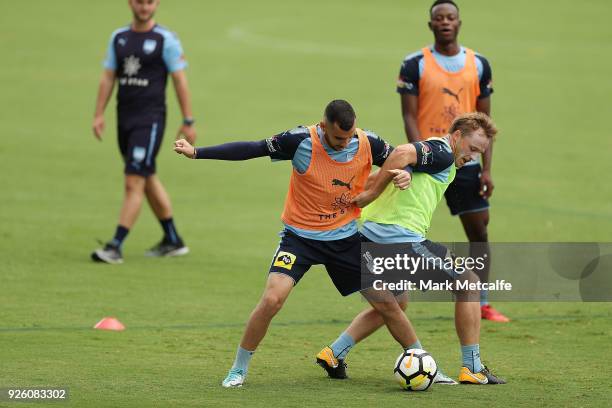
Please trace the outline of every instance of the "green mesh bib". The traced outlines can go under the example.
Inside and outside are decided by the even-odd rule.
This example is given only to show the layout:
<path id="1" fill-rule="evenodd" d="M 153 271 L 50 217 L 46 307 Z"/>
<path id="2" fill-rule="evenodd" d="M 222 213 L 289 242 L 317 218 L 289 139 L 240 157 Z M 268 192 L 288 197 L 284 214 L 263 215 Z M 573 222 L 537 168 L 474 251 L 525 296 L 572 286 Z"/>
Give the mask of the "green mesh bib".
<path id="1" fill-rule="evenodd" d="M 455 177 L 456 169 L 454 163 L 450 166 L 450 171 L 446 180 L 442 181 L 437 180 L 427 173 L 413 172 L 411 186 L 406 190 L 402 191 L 394 187 L 393 183 L 389 184 L 381 195 L 373 202 L 363 209 L 360 221 L 369 221 L 381 224 L 395 224 L 426 237 L 433 214 L 446 189 Z"/>

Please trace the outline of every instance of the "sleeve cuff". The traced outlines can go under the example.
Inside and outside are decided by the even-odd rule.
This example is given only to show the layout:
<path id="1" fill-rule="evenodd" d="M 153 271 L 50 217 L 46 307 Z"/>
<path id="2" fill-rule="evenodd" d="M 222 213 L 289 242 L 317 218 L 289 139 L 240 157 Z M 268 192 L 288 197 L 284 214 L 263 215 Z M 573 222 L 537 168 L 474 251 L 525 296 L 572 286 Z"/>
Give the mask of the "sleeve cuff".
<path id="1" fill-rule="evenodd" d="M 402 94 L 407 94 L 411 95 L 418 96 L 418 91 L 410 90 L 404 87 L 397 87 L 396 90 L 397 93 Z"/>
<path id="2" fill-rule="evenodd" d="M 178 72 L 176 71 L 184 70 L 188 66 L 187 62 L 182 61 L 170 67 L 168 67 L 168 71 L 171 73 Z"/>

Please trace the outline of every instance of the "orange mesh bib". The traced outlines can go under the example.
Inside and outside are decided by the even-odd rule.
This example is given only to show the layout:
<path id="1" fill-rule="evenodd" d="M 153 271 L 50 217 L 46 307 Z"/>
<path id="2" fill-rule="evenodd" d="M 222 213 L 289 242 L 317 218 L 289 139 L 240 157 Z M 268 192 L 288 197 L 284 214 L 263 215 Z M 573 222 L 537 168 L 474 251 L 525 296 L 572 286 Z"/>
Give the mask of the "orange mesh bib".
<path id="1" fill-rule="evenodd" d="M 464 68 L 457 72 L 447 72 L 438 64 L 429 48 L 425 46 L 422 50 L 424 57 L 424 69 L 419 82 L 419 92 L 418 125 L 421 139 L 426 139 L 432 137 L 442 137 L 446 134 L 454 118 L 461 113 L 475 112 L 477 98 L 480 94 L 479 81 L 474 52 L 466 47 L 466 58 Z"/>
<path id="2" fill-rule="evenodd" d="M 371 150 L 368 138 L 361 129 L 357 129 L 359 147 L 354 157 L 349 162 L 336 162 L 326 152 L 319 138 L 316 125 L 309 128 L 312 144 L 312 153 L 309 167 L 302 175 L 294 168 L 292 174 L 282 217 L 284 223 L 297 228 L 309 230 L 324 231 L 335 229 L 345 225 L 359 217 L 360 209 L 350 203 L 351 199 L 363 191 L 372 166 L 372 159 Z"/>

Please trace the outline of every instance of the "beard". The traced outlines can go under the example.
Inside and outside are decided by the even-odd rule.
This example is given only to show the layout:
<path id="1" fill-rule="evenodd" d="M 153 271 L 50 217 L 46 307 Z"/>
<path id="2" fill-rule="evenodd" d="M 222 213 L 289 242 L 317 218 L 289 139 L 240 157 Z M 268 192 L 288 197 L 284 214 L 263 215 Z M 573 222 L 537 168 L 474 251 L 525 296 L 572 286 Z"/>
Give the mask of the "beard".
<path id="1" fill-rule="evenodd" d="M 140 23 L 144 23 L 148 22 L 153 18 L 155 13 L 154 12 L 150 14 L 145 18 L 141 18 L 138 14 L 138 13 L 134 11 L 133 13 L 134 19 Z"/>

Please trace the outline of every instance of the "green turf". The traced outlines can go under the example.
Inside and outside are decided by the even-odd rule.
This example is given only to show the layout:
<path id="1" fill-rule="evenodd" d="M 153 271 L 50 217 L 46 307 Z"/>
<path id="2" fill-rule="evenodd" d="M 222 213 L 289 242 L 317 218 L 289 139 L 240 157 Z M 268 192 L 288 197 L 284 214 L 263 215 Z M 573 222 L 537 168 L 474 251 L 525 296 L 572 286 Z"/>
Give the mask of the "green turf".
<path id="1" fill-rule="evenodd" d="M 106 140 L 98 144 L 89 131 L 101 63 L 111 31 L 130 20 L 125 1 L 34 1 L 7 3 L 0 14 L 0 47 L 4 57 L 0 69 L 1 194 L 0 199 L 0 386 L 69 386 L 72 406 L 350 406 L 445 406 L 610 406 L 611 308 L 610 304 L 500 304 L 515 321 L 509 325 L 483 324 L 482 354 L 486 362 L 511 382 L 503 387 L 434 387 L 430 392 L 405 394 L 392 381 L 391 366 L 400 350 L 383 330 L 357 347 L 349 358 L 351 381 L 329 382 L 313 363 L 313 355 L 336 336 L 365 304 L 356 297 L 340 298 L 319 267 L 302 280 L 254 358 L 248 385 L 240 390 L 222 390 L 219 385 L 232 360 L 245 321 L 262 288 L 268 263 L 278 240 L 279 218 L 290 170 L 289 163 L 271 164 L 265 159 L 243 163 L 191 162 L 177 157 L 169 148 L 180 119 L 172 91 L 169 87 L 170 110 L 165 145 L 158 159 L 160 174 L 172 196 L 178 228 L 193 251 L 187 258 L 157 261 L 143 258 L 143 251 L 160 238 L 159 226 L 146 208 L 126 243 L 123 267 L 96 266 L 87 259 L 98 238 L 108 239 L 115 225 L 121 197 L 122 170 L 115 141 L 113 108 L 108 109 Z M 612 241 L 612 184 L 606 181 L 610 170 L 609 108 L 611 48 L 608 17 L 612 9 L 608 1 L 523 1 L 462 1 L 462 42 L 489 57 L 494 73 L 493 114 L 501 129 L 494 156 L 495 193 L 492 202 L 490 236 L 495 241 Z M 429 2 L 369 1 L 194 1 L 163 2 L 157 19 L 180 34 L 190 64 L 189 75 L 201 144 L 266 137 L 299 124 L 315 123 L 330 98 L 346 98 L 354 104 L 361 124 L 396 144 L 404 140 L 394 84 L 402 57 L 432 40 L 425 24 Z M 460 357 L 452 322 L 452 304 L 411 304 L 409 311 L 423 342 L 449 374 L 456 374 Z M 430 237 L 443 241 L 464 240 L 460 224 L 439 206 Z M 95 332 L 89 328 L 107 314 L 119 317 L 129 329 L 122 333 Z"/>

